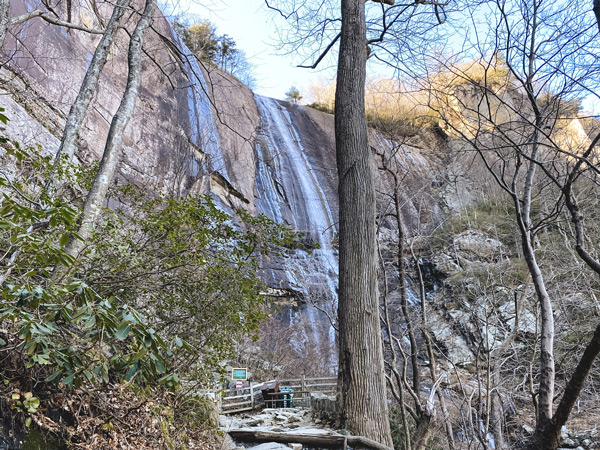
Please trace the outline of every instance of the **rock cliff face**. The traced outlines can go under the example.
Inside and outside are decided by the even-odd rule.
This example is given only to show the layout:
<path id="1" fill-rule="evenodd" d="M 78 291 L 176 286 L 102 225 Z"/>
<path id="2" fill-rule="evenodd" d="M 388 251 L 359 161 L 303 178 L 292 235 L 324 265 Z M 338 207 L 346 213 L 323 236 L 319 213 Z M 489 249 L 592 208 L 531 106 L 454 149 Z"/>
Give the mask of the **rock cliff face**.
<path id="1" fill-rule="evenodd" d="M 237 80 L 211 67 L 199 65 L 173 34 L 165 18 L 158 15 L 144 45 L 143 80 L 134 115 L 127 129 L 117 183 L 133 182 L 158 195 L 182 196 L 191 193 L 212 193 L 225 210 L 244 208 L 255 214 L 261 213 L 300 232 L 313 251 L 298 251 L 288 259 L 265 260 L 263 266 L 264 279 L 278 294 L 326 303 L 336 302 L 337 258 L 335 247 L 338 209 L 333 117 L 312 109 L 255 95 Z M 4 134 L 24 144 L 40 144 L 47 153 L 56 151 L 68 111 L 76 95 L 99 37 L 85 32 L 62 28 L 35 18 L 11 29 L 4 46 L 0 85 L 3 94 L 0 103 L 10 120 Z M 101 78 L 100 85 L 83 125 L 76 160 L 85 166 L 101 157 L 111 118 L 119 104 L 127 74 L 127 36 L 122 30 Z M 407 225 L 413 226 L 421 216 L 432 217 L 431 202 L 423 202 L 423 194 L 432 183 L 429 163 L 416 148 L 403 147 L 394 157 L 402 169 L 407 200 L 404 213 Z M 91 1 L 82 1 L 70 10 L 71 21 L 99 29 L 110 10 Z M 381 194 L 382 233 L 389 237 L 395 233 L 385 216 L 392 181 L 382 173 L 378 181 Z M 11 5 L 13 17 L 44 6 L 35 0 L 14 0 Z M 392 151 L 392 143 L 380 135 L 372 134 L 371 144 L 376 152 Z M 318 311 L 308 307 L 309 333 L 315 334 Z M 60 2 L 54 10 L 66 18 L 66 5 Z M 131 17 L 126 27 L 132 29 Z"/>

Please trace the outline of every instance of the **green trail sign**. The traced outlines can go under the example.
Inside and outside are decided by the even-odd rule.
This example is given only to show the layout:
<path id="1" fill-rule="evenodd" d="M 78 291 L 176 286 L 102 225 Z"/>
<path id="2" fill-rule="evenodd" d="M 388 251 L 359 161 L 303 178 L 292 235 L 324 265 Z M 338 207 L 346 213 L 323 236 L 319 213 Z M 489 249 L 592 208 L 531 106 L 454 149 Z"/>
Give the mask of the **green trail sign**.
<path id="1" fill-rule="evenodd" d="M 235 380 L 241 380 L 246 381 L 247 379 L 247 368 L 233 368 L 232 371 L 232 379 Z"/>

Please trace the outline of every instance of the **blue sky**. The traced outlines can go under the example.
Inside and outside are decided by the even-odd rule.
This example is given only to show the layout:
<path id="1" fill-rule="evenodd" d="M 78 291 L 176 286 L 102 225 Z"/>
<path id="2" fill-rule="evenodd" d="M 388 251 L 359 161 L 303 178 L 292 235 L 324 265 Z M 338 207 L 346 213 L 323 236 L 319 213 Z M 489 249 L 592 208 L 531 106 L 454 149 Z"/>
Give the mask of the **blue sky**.
<path id="1" fill-rule="evenodd" d="M 296 65 L 302 63 L 292 55 L 285 55 L 277 50 L 278 37 L 277 28 L 286 26 L 283 19 L 266 8 L 264 0 L 224 0 L 205 3 L 205 6 L 192 2 L 187 9 L 188 12 L 209 20 L 217 27 L 218 34 L 228 34 L 236 41 L 238 48 L 245 51 L 249 60 L 254 67 L 254 73 L 257 81 L 255 90 L 258 94 L 281 99 L 285 99 L 285 93 L 292 85 L 296 86 L 305 97 L 308 93 L 310 85 L 320 79 L 330 79 L 334 76 L 333 69 L 325 70 L 314 70 L 297 68 Z"/>
<path id="2" fill-rule="evenodd" d="M 216 26 L 218 34 L 227 34 L 236 41 L 238 48 L 245 51 L 250 62 L 254 67 L 254 74 L 257 81 L 255 90 L 258 94 L 281 99 L 285 99 L 285 93 L 292 85 L 297 87 L 305 98 L 309 102 L 310 86 L 314 83 L 322 83 L 332 80 L 336 74 L 333 67 L 324 67 L 317 70 L 297 68 L 296 65 L 304 62 L 295 55 L 285 54 L 277 48 L 279 41 L 278 29 L 288 28 L 283 18 L 276 13 L 267 9 L 264 0 L 182 0 L 189 6 L 184 8 L 180 2 L 176 4 L 176 8 L 182 8 L 183 12 L 195 15 L 199 20 L 208 19 Z M 584 109 L 599 111 L 597 98 L 586 98 L 584 102 Z M 371 67 L 371 76 L 375 70 L 388 72 L 380 67 Z"/>

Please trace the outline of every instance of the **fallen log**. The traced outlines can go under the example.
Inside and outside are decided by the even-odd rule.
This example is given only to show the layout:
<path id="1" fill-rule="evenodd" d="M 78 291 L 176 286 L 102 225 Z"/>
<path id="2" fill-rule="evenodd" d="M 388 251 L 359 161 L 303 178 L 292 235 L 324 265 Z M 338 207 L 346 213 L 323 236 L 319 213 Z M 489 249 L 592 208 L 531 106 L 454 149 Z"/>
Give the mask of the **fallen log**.
<path id="1" fill-rule="evenodd" d="M 308 447 L 323 448 L 340 448 L 345 449 L 349 445 L 354 448 L 367 448 L 375 450 L 394 450 L 375 441 L 362 436 L 347 436 L 339 434 L 309 434 L 289 432 L 276 432 L 247 429 L 231 429 L 228 432 L 232 439 L 245 442 L 275 442 L 288 444 L 293 443 L 298 443 Z"/>
<path id="2" fill-rule="evenodd" d="M 347 444 L 354 448 L 370 448 L 376 450 L 395 450 L 392 448 L 384 445 L 378 442 L 368 438 L 361 436 L 346 436 Z"/>
<path id="3" fill-rule="evenodd" d="M 299 443 L 305 446 L 311 447 L 330 448 L 345 448 L 345 444 L 346 437 L 342 435 L 322 434 L 310 434 L 279 432 L 272 432 L 247 429 L 233 429 L 228 431 L 229 435 L 235 440 L 246 442 L 268 442 L 291 443 Z"/>

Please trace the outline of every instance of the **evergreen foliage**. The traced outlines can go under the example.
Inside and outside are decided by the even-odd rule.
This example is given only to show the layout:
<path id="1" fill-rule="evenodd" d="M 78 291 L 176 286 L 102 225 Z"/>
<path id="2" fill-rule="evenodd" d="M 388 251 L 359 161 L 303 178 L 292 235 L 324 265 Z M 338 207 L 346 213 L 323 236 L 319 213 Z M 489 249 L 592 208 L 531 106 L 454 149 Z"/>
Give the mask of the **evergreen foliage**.
<path id="1" fill-rule="evenodd" d="M 249 62 L 244 51 L 238 48 L 235 40 L 226 34 L 219 35 L 215 26 L 209 20 L 205 20 L 199 23 L 188 26 L 178 22 L 172 24 L 174 30 L 192 53 L 195 56 L 200 60 L 213 65 L 233 75 L 245 84 L 252 88 L 255 83 L 254 77 L 252 73 L 252 66 Z"/>
<path id="2" fill-rule="evenodd" d="M 295 104 L 299 104 L 302 101 L 303 97 L 300 92 L 295 86 L 291 86 L 289 90 L 285 93 L 286 97 L 286 100 L 290 102 Z"/>
<path id="3" fill-rule="evenodd" d="M 60 197 L 50 198 L 43 188 L 52 157 L 43 156 L 39 148 L 24 148 L 3 138 L 3 167 L 15 167 L 19 173 L 0 172 L 0 285 L 1 289 L 0 320 L 2 324 L 0 343 L 4 351 L 17 355 L 37 381 L 58 382 L 67 387 L 101 384 L 111 381 L 128 381 L 175 386 L 183 373 L 188 380 L 213 381 L 222 361 L 231 355 L 236 338 L 255 333 L 263 316 L 261 286 L 256 274 L 256 257 L 280 246 L 294 247 L 297 236 L 262 216 L 255 218 L 242 210 L 234 217 L 219 210 L 209 196 L 178 199 L 145 199 L 139 190 L 131 186 L 118 187 L 113 192 L 129 203 L 120 209 L 105 210 L 102 219 L 79 261 L 67 254 L 65 247 L 71 239 L 75 239 L 82 193 L 89 185 L 93 173 L 61 162 L 56 173 L 69 183 Z M 6 378 L 22 376 L 16 368 L 4 371 Z"/>

